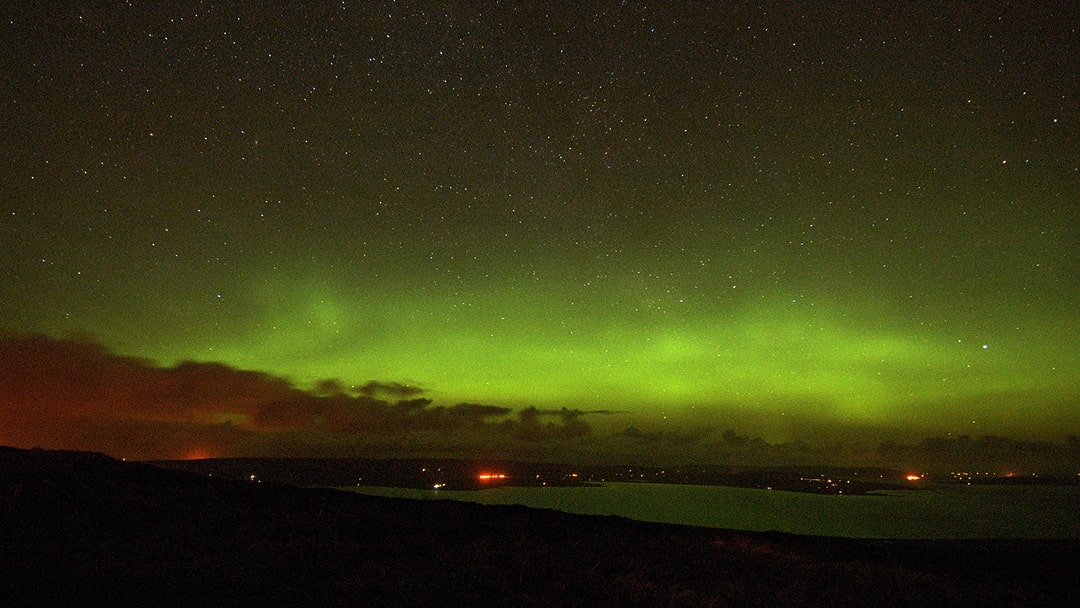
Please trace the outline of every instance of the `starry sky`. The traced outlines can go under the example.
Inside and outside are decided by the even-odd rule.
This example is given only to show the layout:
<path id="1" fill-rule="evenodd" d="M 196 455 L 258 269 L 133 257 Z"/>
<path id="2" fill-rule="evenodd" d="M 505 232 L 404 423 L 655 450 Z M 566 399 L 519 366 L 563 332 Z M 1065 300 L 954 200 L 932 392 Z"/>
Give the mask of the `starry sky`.
<path id="1" fill-rule="evenodd" d="M 828 456 L 869 463 L 959 442 L 1011 452 L 1080 456 L 1080 18 L 1071 3 L 953 2 L 269 2 L 13 2 L 0 9 L 0 240 L 0 322 L 6 391 L 0 443 L 96 449 L 131 457 L 256 454 L 493 454 L 551 459 L 819 460 Z"/>

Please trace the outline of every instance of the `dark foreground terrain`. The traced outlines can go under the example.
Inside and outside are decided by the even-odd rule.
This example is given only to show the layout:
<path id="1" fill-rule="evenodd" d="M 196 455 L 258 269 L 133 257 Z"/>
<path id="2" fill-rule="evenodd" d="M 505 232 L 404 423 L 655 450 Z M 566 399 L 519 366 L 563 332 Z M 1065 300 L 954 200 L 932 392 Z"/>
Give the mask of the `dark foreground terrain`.
<path id="1" fill-rule="evenodd" d="M 0 604 L 7 606 L 53 605 L 164 606 L 224 605 L 231 606 L 440 606 L 1079 606 L 1075 560 L 1080 541 L 861 541 L 693 528 L 513 507 L 379 498 L 331 490 L 229 480 L 112 459 L 98 454 L 0 448 Z"/>

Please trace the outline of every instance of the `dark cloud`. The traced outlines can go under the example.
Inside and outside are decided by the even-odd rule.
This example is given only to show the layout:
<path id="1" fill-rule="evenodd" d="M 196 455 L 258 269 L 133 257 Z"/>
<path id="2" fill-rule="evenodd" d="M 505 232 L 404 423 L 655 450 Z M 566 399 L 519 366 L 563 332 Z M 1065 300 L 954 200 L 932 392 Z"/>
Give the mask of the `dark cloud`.
<path id="1" fill-rule="evenodd" d="M 380 397 L 392 399 L 405 399 L 418 396 L 424 393 L 424 389 L 396 382 L 381 382 L 373 380 L 355 388 L 358 395 L 369 397 Z"/>
<path id="2" fill-rule="evenodd" d="M 1080 440 L 1075 436 L 1069 436 L 1063 445 L 1039 441 L 1013 439 L 990 435 L 978 437 L 960 436 L 929 437 L 913 444 L 905 444 L 889 441 L 879 444 L 878 450 L 883 460 L 919 470 L 943 472 L 947 470 L 1004 473 L 1012 471 L 1041 471 L 1073 474 L 1080 469 Z"/>
<path id="3" fill-rule="evenodd" d="M 484 418 L 502 416 L 513 412 L 510 408 L 488 405 L 468 403 L 460 403 L 451 407 L 450 410 L 453 414 L 469 417 L 479 417 Z"/>
<path id="4" fill-rule="evenodd" d="M 256 429 L 262 431 L 278 431 L 301 430 L 312 428 L 317 421 L 324 419 L 327 412 L 331 407 L 331 400 L 324 397 L 305 397 L 297 399 L 273 401 L 264 406 L 250 418 L 251 425 Z"/>
<path id="5" fill-rule="evenodd" d="M 535 442 L 556 439 L 563 439 L 583 437 L 592 434 L 592 428 L 581 419 L 585 412 L 564 408 L 557 410 L 542 410 L 532 407 L 520 411 L 514 433 L 515 437 L 524 441 Z M 545 418 L 558 420 L 556 422 L 544 421 Z"/>
<path id="6" fill-rule="evenodd" d="M 466 402 L 444 407 L 423 396 L 424 390 L 400 382 L 372 381 L 352 390 L 338 380 L 324 380 L 305 390 L 280 377 L 216 363 L 183 362 L 167 368 L 148 360 L 116 354 L 87 338 L 55 339 L 41 335 L 0 334 L 0 445 L 95 450 L 121 457 L 147 459 L 205 456 L 392 456 L 427 455 L 571 460 L 582 463 L 613 461 L 646 464 L 712 463 L 742 465 L 818 464 L 908 467 L 930 471 L 976 467 L 998 472 L 1009 470 L 1080 470 L 1080 437 L 1070 436 L 1064 445 L 994 436 L 931 437 L 908 443 L 888 442 L 865 445 L 856 440 L 775 442 L 713 426 L 671 425 L 661 429 L 633 426 L 598 433 L 585 419 L 626 413 L 615 410 L 545 409 L 530 407 L 517 411 L 505 407 Z"/>
<path id="7" fill-rule="evenodd" d="M 746 436 L 729 429 L 721 431 L 713 427 L 692 427 L 677 431 L 667 430 L 642 430 L 634 425 L 612 435 L 612 439 L 618 446 L 618 450 L 635 456 L 635 462 L 661 465 L 666 464 L 705 464 L 714 463 L 762 466 L 781 464 L 797 464 L 816 461 L 818 457 L 809 453 L 807 446 L 799 442 L 770 443 L 759 437 Z"/>
<path id="8" fill-rule="evenodd" d="M 674 433 L 667 431 L 643 431 L 633 426 L 631 426 L 612 436 L 618 439 L 625 439 L 636 443 L 652 445 L 669 444 L 676 444 L 697 443 L 699 438 L 695 435 L 683 433 Z"/>
<path id="9" fill-rule="evenodd" d="M 317 382 L 313 388 L 314 393 L 325 396 L 330 396 L 339 394 L 343 394 L 346 392 L 346 388 L 340 380 L 336 379 L 324 379 Z"/>
<path id="10" fill-rule="evenodd" d="M 41 335 L 0 335 L 0 444 L 87 449 L 133 458 L 172 458 L 193 454 L 218 455 L 259 452 L 287 444 L 292 452 L 345 450 L 360 444 L 377 444 L 386 438 L 402 444 L 406 435 L 426 436 L 428 441 L 480 446 L 498 442 L 500 437 L 531 442 L 588 435 L 591 429 L 579 419 L 585 413 L 569 409 L 542 411 L 530 408 L 512 420 L 510 408 L 465 402 L 448 407 L 436 405 L 419 388 L 398 382 L 371 381 L 349 392 L 339 380 L 323 380 L 307 391 L 280 377 L 214 363 L 184 362 L 165 368 L 149 360 L 119 355 L 88 339 L 55 339 Z"/>

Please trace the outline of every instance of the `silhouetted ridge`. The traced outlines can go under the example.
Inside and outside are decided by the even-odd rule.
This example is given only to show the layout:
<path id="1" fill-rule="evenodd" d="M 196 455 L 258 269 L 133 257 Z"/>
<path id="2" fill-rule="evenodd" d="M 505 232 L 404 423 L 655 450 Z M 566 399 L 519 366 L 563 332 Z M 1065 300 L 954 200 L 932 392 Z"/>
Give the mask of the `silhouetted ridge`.
<path id="1" fill-rule="evenodd" d="M 6 606 L 89 605 L 129 606 L 208 605 L 249 606 L 343 605 L 358 606 L 694 606 L 705 605 L 866 606 L 955 605 L 1075 605 L 1077 580 L 1071 561 L 1080 545 L 1074 541 L 860 541 L 694 528 L 515 507 L 379 498 L 338 491 L 245 482 L 115 460 L 98 454 L 0 448 L 0 596 Z"/>

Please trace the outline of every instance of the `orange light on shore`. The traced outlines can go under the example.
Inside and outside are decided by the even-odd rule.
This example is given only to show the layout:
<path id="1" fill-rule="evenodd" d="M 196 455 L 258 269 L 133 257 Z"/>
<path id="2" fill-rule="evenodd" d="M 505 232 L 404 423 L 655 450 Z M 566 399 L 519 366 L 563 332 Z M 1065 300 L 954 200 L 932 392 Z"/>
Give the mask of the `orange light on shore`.
<path id="1" fill-rule="evenodd" d="M 507 475 L 499 473 L 482 473 L 477 476 L 480 481 L 487 481 L 507 479 Z"/>
<path id="2" fill-rule="evenodd" d="M 909 481 L 918 481 L 922 479 L 922 476 L 918 474 L 910 474 L 906 475 L 905 479 Z"/>

